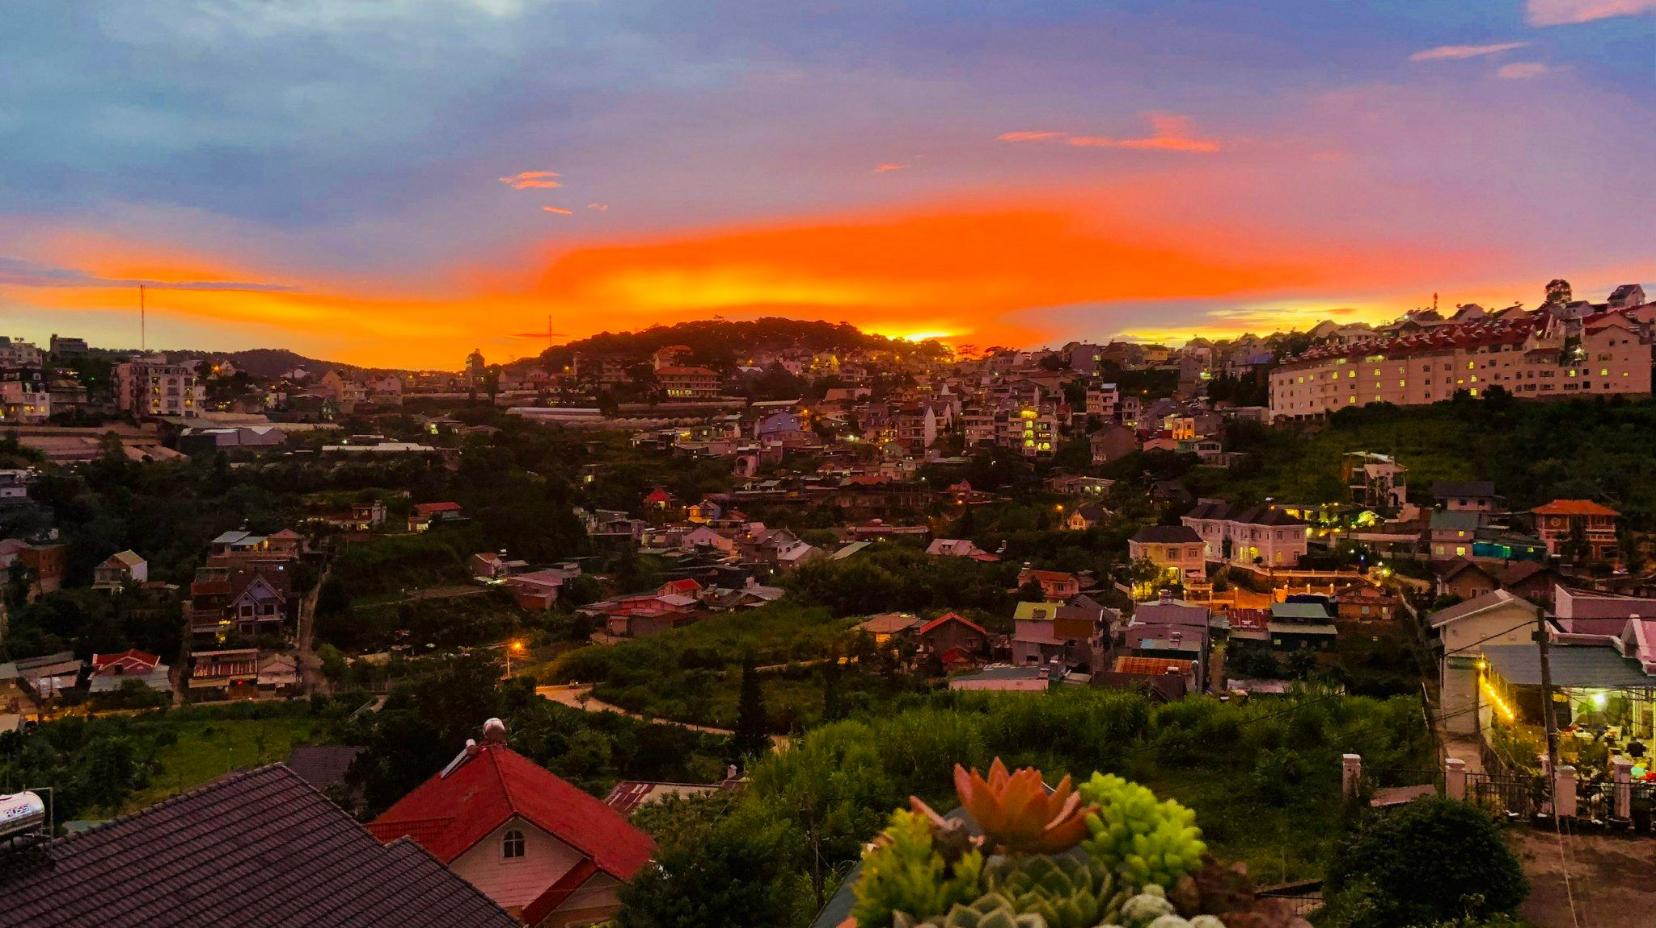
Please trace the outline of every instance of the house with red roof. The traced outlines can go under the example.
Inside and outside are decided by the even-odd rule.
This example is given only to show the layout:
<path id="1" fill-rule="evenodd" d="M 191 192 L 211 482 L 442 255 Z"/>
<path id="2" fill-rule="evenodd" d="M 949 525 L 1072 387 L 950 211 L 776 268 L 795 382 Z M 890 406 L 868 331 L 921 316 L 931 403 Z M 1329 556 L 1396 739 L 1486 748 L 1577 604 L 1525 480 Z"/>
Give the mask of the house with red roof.
<path id="1" fill-rule="evenodd" d="M 532 928 L 561 928 L 603 921 L 619 911 L 618 890 L 641 870 L 655 852 L 653 841 L 615 810 L 507 747 L 504 725 L 493 718 L 484 725 L 484 743 L 470 743 L 454 761 L 368 824 L 369 831 L 383 843 L 410 838 L 451 870 Z"/>
<path id="2" fill-rule="evenodd" d="M 437 502 L 419 503 L 412 505 L 408 519 L 408 531 L 413 532 L 424 532 L 435 522 L 457 521 L 464 518 L 463 508 L 455 501 L 439 501 Z"/>
<path id="3" fill-rule="evenodd" d="M 1585 559 L 1591 561 L 1607 561 L 1615 559 L 1617 543 L 1617 523 L 1619 512 L 1590 500 L 1580 499 L 1557 499 L 1531 510 L 1537 534 L 1545 541 L 1550 555 L 1567 559 Z"/>
<path id="4" fill-rule="evenodd" d="M 923 644 L 930 652 L 939 655 L 945 666 L 974 662 L 989 657 L 990 635 L 984 628 L 956 613 L 949 612 L 921 625 L 916 634 Z"/>

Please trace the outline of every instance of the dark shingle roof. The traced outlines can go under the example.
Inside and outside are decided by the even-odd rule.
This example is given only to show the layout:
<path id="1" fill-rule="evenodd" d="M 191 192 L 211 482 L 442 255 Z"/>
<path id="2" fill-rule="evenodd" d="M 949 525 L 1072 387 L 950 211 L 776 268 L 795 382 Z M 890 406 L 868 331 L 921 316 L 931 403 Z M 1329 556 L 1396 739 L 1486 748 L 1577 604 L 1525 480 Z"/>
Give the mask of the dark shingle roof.
<path id="1" fill-rule="evenodd" d="M 1167 525 L 1149 525 L 1138 530 L 1131 538 L 1133 542 L 1166 544 L 1181 543 L 1198 543 L 1202 541 L 1201 536 L 1192 528 L 1182 525 L 1171 526 Z"/>
<path id="2" fill-rule="evenodd" d="M 28 865 L 0 869 L 0 926 L 8 928 L 118 924 L 128 928 L 189 928 L 228 925 L 276 928 L 325 925 L 412 928 L 510 928 L 517 922 L 483 894 L 408 841 L 382 846 L 356 821 L 280 763 L 235 774 L 80 835 L 54 841 Z"/>
<path id="3" fill-rule="evenodd" d="M 1434 498 L 1440 499 L 1449 498 L 1474 498 L 1495 496 L 1495 484 L 1490 481 L 1438 481 L 1431 484 L 1431 492 Z"/>
<path id="4" fill-rule="evenodd" d="M 360 746 L 346 745 L 301 745 L 294 747 L 286 763 L 291 770 L 320 791 L 344 783 L 345 775 L 356 756 L 364 749 Z"/>

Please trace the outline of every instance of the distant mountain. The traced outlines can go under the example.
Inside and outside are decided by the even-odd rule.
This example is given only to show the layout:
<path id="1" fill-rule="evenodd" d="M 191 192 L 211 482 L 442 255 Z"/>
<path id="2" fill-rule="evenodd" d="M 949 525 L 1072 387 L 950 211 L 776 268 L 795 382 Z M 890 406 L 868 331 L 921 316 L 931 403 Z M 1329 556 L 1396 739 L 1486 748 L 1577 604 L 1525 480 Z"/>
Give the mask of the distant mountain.
<path id="1" fill-rule="evenodd" d="M 883 350 L 906 354 L 921 354 L 942 351 L 938 343 L 917 343 L 866 333 L 849 324 L 767 317 L 749 321 L 706 320 L 654 326 L 637 332 L 602 333 L 548 349 L 538 357 L 521 360 L 513 365 L 542 366 L 554 370 L 568 364 L 575 355 L 614 355 L 641 360 L 661 348 L 672 345 L 689 346 L 698 364 L 741 364 L 752 354 L 789 348 L 846 353 L 857 351 Z"/>

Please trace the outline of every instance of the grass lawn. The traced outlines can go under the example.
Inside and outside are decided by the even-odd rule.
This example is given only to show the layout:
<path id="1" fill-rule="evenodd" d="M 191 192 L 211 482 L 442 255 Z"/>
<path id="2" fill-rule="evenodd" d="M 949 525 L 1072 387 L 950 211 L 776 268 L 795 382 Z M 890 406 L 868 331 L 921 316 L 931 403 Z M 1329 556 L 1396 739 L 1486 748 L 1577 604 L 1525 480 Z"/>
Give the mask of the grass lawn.
<path id="1" fill-rule="evenodd" d="M 217 719 L 168 722 L 166 728 L 176 734 L 177 741 L 156 751 L 160 768 L 151 776 L 149 787 L 131 795 L 122 811 L 131 812 L 211 781 L 229 772 L 285 760 L 292 747 L 319 740 L 322 720 L 310 717 L 276 717 L 263 719 Z"/>

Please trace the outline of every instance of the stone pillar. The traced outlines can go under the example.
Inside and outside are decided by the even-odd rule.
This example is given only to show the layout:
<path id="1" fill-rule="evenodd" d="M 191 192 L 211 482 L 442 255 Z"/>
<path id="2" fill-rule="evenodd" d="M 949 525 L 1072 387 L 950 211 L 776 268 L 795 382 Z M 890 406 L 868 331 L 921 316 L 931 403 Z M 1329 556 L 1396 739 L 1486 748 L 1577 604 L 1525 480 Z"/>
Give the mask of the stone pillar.
<path id="1" fill-rule="evenodd" d="M 1554 807 L 1556 815 L 1560 818 L 1573 818 L 1577 815 L 1576 769 L 1568 764 L 1559 767 L 1555 778 Z"/>
<path id="2" fill-rule="evenodd" d="M 1613 762 L 1613 809 L 1612 816 L 1616 821 L 1626 822 L 1631 820 L 1631 771 L 1633 761 L 1625 757 L 1616 757 Z"/>
<path id="3" fill-rule="evenodd" d="M 1462 800 L 1466 799 L 1467 775 L 1465 761 L 1452 757 L 1445 760 L 1445 797 L 1454 800 Z"/>
<path id="4" fill-rule="evenodd" d="M 1539 814 L 1549 816 L 1554 814 L 1557 781 L 1551 766 L 1550 757 L 1544 753 L 1537 756 L 1543 784 L 1547 784 L 1547 789 L 1537 810 Z"/>
<path id="5" fill-rule="evenodd" d="M 1362 760 L 1359 754 L 1342 754 L 1342 795 L 1347 798 L 1354 798 L 1358 793 L 1361 785 L 1362 769 Z"/>

